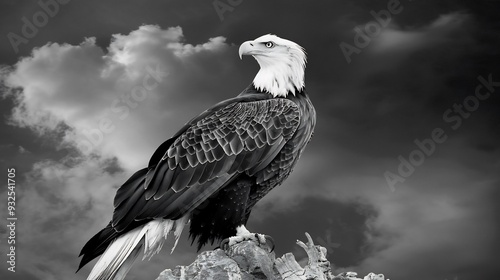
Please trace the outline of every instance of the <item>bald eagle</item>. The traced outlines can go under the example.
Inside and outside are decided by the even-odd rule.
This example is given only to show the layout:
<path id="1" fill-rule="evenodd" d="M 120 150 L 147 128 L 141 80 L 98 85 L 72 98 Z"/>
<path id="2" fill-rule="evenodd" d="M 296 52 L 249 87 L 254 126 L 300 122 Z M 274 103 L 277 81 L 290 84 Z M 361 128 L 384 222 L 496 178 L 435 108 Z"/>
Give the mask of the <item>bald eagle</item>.
<path id="1" fill-rule="evenodd" d="M 252 55 L 261 67 L 252 83 L 236 97 L 220 102 L 191 120 L 172 137 L 160 145 L 152 156 L 147 167 L 136 172 L 118 189 L 114 201 L 114 211 L 111 222 L 87 242 L 81 251 L 82 258 L 79 269 L 97 256 L 102 255 L 87 279 L 123 279 L 141 250 L 146 258 L 158 253 L 169 233 L 173 232 L 175 239 L 174 249 L 185 225 L 190 222 L 189 233 L 192 241 L 197 241 L 198 250 L 207 243 L 216 241 L 235 242 L 254 238 L 265 243 L 265 236 L 250 233 L 245 227 L 253 206 L 272 189 L 283 182 L 288 177 L 312 135 L 316 120 L 314 108 L 305 90 L 304 77 L 306 58 L 304 49 L 294 42 L 269 34 L 241 44 L 238 55 Z"/>

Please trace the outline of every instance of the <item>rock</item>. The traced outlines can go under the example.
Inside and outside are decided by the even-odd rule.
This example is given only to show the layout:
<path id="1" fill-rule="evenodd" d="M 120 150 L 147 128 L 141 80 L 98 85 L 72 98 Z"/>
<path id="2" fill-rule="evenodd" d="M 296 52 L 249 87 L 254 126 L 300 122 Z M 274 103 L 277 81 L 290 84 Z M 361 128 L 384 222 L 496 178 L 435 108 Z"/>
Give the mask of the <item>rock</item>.
<path id="1" fill-rule="evenodd" d="M 262 279 L 285 280 L 384 280 L 384 275 L 371 273 L 362 279 L 356 277 L 357 274 L 353 272 L 342 273 L 336 276 L 332 274 L 330 263 L 326 258 L 327 250 L 323 247 L 314 244 L 309 234 L 306 232 L 307 243 L 298 240 L 297 244 L 305 250 L 308 256 L 308 264 L 304 267 L 300 267 L 292 253 L 288 253 L 279 258 L 275 258 L 274 252 L 269 252 L 269 248 L 264 244 L 260 245 L 255 242 L 250 240 L 231 245 L 225 250 L 219 249 L 200 253 L 194 262 L 187 266 L 178 266 L 173 269 L 167 269 L 162 272 L 156 280 L 186 280 L 190 279 L 199 280 L 205 279 L 222 280 L 258 280 Z"/>
<path id="2" fill-rule="evenodd" d="M 241 279 L 241 271 L 237 263 L 226 255 L 224 251 L 218 249 L 218 250 L 202 252 L 192 264 L 188 266 L 177 266 L 174 270 L 168 269 L 162 272 L 157 279 L 159 280 L 174 279 L 215 279 L 219 280 L 226 279 Z"/>

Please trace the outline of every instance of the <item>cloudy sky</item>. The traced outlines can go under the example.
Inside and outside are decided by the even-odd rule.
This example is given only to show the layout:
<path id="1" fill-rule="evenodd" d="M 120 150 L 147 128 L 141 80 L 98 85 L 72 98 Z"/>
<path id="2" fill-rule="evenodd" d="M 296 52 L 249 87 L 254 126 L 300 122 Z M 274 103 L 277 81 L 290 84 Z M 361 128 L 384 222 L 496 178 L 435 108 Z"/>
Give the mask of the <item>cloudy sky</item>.
<path id="1" fill-rule="evenodd" d="M 75 275 L 80 250 L 87 240 L 108 223 L 112 213 L 112 202 L 116 188 L 136 170 L 145 166 L 154 149 L 188 120 L 216 102 L 236 95 L 251 82 L 259 67 L 252 58 L 238 59 L 237 51 L 240 43 L 271 32 L 296 42 L 307 50 L 306 87 L 319 114 L 315 135 L 291 177 L 256 205 L 247 228 L 274 236 L 278 255 L 292 251 L 299 259 L 305 255 L 295 243 L 307 230 L 318 244 L 325 246 L 336 273 L 347 271 L 384 273 L 390 279 L 460 280 L 497 277 L 498 269 L 500 176 L 500 72 L 499 1 L 338 0 L 334 1 L 96 1 L 63 0 L 19 1 L 0 1 L 0 109 L 2 113 L 0 146 L 2 181 L 2 201 L 7 202 L 7 168 L 16 168 L 16 257 L 16 273 L 7 272 L 7 226 L 0 227 L 3 262 L 0 279 L 85 279 L 94 263 Z M 185 235 L 173 255 L 164 250 L 150 262 L 136 262 L 128 279 L 154 279 L 163 269 L 191 263 L 197 254 Z M 0 214 L 7 216 L 6 204 Z"/>

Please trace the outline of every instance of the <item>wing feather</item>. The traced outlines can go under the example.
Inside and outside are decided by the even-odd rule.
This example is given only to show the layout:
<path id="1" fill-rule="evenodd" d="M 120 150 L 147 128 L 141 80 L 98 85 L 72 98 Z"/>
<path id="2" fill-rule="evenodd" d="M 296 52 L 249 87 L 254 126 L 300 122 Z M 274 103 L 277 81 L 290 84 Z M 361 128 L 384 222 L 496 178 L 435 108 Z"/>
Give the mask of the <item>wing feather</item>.
<path id="1" fill-rule="evenodd" d="M 267 98 L 257 99 L 253 97 L 252 101 L 239 99 L 234 102 L 226 102 L 205 112 L 199 117 L 190 122 L 172 139 L 167 140 L 154 154 L 156 163 L 151 160 L 147 174 L 142 177 L 133 175 L 128 181 L 136 183 L 143 179 L 142 187 L 133 189 L 122 186 L 117 193 L 112 224 L 118 231 L 127 228 L 132 222 L 146 219 L 163 218 L 175 219 L 194 209 L 226 184 L 243 173 L 252 175 L 268 166 L 282 149 L 285 144 L 293 135 L 298 126 L 300 116 L 297 105 L 292 101 L 280 98 Z"/>
<path id="2" fill-rule="evenodd" d="M 144 173 L 146 168 L 145 168 L 138 171 L 131 176 L 123 185 L 123 186 L 118 189 L 114 200 L 114 206 L 115 208 L 120 206 L 121 204 L 132 196 L 136 190 L 135 186 L 139 185 L 143 185 L 140 182 L 144 180 L 143 172 Z"/>
<path id="3" fill-rule="evenodd" d="M 173 174 L 172 170 L 169 169 L 168 164 L 159 164 L 152 173 L 156 174 L 155 175 L 149 185 L 145 182 L 145 188 L 147 188 L 145 192 L 146 200 L 148 200 L 156 194 L 160 188 L 160 187 L 163 183 L 168 184 L 172 180 Z M 157 178 L 156 180 L 154 179 Z"/>

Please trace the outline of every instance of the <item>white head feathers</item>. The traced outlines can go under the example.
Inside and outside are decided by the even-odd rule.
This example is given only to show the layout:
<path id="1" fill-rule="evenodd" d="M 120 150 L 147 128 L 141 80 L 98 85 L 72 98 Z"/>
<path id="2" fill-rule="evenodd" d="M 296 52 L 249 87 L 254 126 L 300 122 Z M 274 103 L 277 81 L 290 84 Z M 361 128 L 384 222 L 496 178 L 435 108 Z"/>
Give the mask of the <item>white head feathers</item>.
<path id="1" fill-rule="evenodd" d="M 296 91 L 301 91 L 304 86 L 304 73 L 306 61 L 306 55 L 304 49 L 296 43 L 271 34 L 267 34 L 252 41 L 247 41 L 242 44 L 239 49 L 239 55 L 252 55 L 260 65 L 260 69 L 253 81 L 255 87 L 260 90 L 270 93 L 275 97 L 285 97 L 289 92 L 295 95 Z"/>

